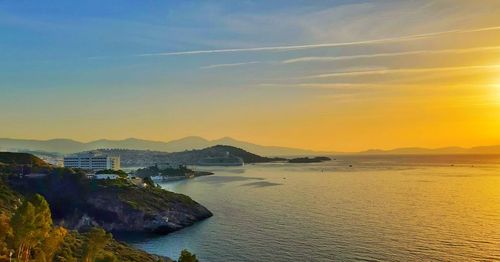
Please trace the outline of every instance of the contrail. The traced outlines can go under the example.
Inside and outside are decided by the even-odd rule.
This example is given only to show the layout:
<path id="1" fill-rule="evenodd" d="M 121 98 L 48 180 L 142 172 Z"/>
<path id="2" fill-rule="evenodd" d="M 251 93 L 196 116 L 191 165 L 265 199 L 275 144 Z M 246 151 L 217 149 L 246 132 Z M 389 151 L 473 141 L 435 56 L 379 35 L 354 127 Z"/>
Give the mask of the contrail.
<path id="1" fill-rule="evenodd" d="M 239 52 L 277 51 L 286 51 L 308 49 L 332 47 L 337 47 L 361 45 L 373 44 L 388 43 L 408 41 L 431 38 L 449 34 L 460 33 L 465 33 L 500 30 L 500 26 L 496 26 L 494 27 L 490 27 L 471 29 L 460 30 L 460 29 L 412 35 L 391 38 L 346 42 L 335 43 L 313 44 L 300 45 L 280 46 L 261 47 L 249 48 L 220 49 L 204 50 L 181 51 L 175 52 L 151 53 L 132 55 L 138 57 L 163 56 L 195 55 L 200 54 L 234 53 Z"/>
<path id="2" fill-rule="evenodd" d="M 468 70 L 495 69 L 500 69 L 500 65 L 477 65 L 473 66 L 469 66 L 447 67 L 441 67 L 419 68 L 411 68 L 389 69 L 380 69 L 360 71 L 339 72 L 335 72 L 326 74 L 322 74 L 304 77 L 305 79 L 316 78 L 325 78 L 341 76 L 349 76 L 372 75 L 382 74 L 397 73 L 403 73 L 426 72 L 440 72 L 445 71 Z"/>
<path id="3" fill-rule="evenodd" d="M 452 53 L 456 54 L 483 51 L 500 50 L 500 46 L 487 46 L 485 47 L 480 47 L 457 49 L 429 50 L 404 51 L 404 52 L 378 53 L 372 54 L 354 55 L 342 56 L 320 57 L 301 57 L 282 61 L 281 63 L 286 64 L 296 63 L 303 62 L 316 62 L 329 61 L 350 60 L 366 58 L 370 58 L 389 57 L 409 55 L 428 54 L 441 54 Z"/>
<path id="4" fill-rule="evenodd" d="M 203 69 L 211 69 L 225 67 L 231 67 L 247 65 L 252 64 L 262 63 L 264 62 L 256 61 L 252 61 L 248 62 L 233 63 L 221 64 L 216 64 L 200 67 Z"/>

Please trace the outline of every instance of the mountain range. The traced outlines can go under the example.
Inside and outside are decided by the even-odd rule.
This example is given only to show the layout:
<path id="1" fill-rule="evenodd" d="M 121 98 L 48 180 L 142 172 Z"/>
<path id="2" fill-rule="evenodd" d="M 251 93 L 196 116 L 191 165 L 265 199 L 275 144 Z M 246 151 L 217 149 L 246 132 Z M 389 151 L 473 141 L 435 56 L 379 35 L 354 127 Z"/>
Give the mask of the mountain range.
<path id="1" fill-rule="evenodd" d="M 196 149 L 201 149 L 217 145 L 228 145 L 244 149 L 259 155 L 270 156 L 303 155 L 318 153 L 314 151 L 294 148 L 271 146 L 264 146 L 238 140 L 228 137 L 212 140 L 208 140 L 201 137 L 192 136 L 166 142 L 145 140 L 132 138 L 121 140 L 110 140 L 104 139 L 87 142 L 81 142 L 69 139 L 34 140 L 20 139 L 0 138 L 0 151 L 36 151 L 55 152 L 67 154 L 98 149 L 121 149 L 148 150 L 168 152 L 177 152 Z"/>
<path id="2" fill-rule="evenodd" d="M 389 150 L 385 150 L 373 149 L 365 151 L 360 152 L 357 154 L 376 155 L 384 154 L 389 155 L 444 155 L 465 154 L 469 154 L 473 155 L 478 154 L 500 154 L 500 145 L 495 145 L 491 146 L 480 146 L 468 148 L 458 147 L 445 147 L 432 149 L 426 148 L 413 147 L 403 148 L 398 148 Z"/>
<path id="3" fill-rule="evenodd" d="M 253 153 L 264 156 L 299 156 L 319 154 L 359 154 L 370 155 L 431 154 L 500 154 L 500 145 L 471 147 L 472 148 L 454 147 L 447 147 L 432 149 L 415 147 L 399 148 L 388 150 L 373 149 L 360 152 L 324 152 L 294 148 L 274 146 L 265 146 L 238 140 L 229 137 L 225 137 L 214 140 L 208 140 L 204 138 L 195 136 L 191 136 L 166 142 L 147 140 L 132 138 L 121 140 L 112 140 L 104 139 L 87 142 L 81 142 L 69 139 L 34 140 L 22 139 L 0 138 L 0 151 L 36 151 L 55 152 L 63 154 L 67 154 L 98 149 L 121 149 L 148 150 L 168 152 L 179 152 L 187 150 L 201 149 L 218 145 L 227 145 L 237 147 Z"/>

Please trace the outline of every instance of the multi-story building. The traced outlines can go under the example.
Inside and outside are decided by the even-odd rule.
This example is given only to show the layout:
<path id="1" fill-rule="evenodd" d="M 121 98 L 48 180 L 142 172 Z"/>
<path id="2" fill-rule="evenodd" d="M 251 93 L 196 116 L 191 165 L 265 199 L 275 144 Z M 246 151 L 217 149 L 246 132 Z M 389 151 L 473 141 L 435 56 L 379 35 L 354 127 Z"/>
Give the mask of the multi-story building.
<path id="1" fill-rule="evenodd" d="M 78 168 L 95 171 L 110 169 L 115 170 L 120 170 L 120 158 L 121 157 L 117 156 L 97 155 L 91 153 L 87 154 L 81 154 L 73 156 L 64 157 L 64 167 Z"/>

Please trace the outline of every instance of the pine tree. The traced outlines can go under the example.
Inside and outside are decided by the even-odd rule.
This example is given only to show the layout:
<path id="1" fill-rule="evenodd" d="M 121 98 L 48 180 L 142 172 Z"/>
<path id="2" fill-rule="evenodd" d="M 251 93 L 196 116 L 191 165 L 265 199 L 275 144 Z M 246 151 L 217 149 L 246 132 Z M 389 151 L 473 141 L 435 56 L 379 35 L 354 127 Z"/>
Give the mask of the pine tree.
<path id="1" fill-rule="evenodd" d="M 61 245 L 64 240 L 64 239 L 67 234 L 68 233 L 66 229 L 62 227 L 54 227 L 42 243 L 39 249 L 40 251 L 41 249 L 40 255 L 36 256 L 42 258 L 43 256 L 43 261 L 53 261 L 53 258 L 55 254 Z"/>
<path id="2" fill-rule="evenodd" d="M 45 199 L 40 195 L 36 194 L 30 201 L 24 201 L 22 205 L 17 209 L 11 220 L 11 224 L 13 232 L 12 243 L 13 247 L 17 249 L 17 257 L 19 261 L 28 261 L 30 258 L 32 249 L 39 246 L 47 238 L 52 227 L 52 221 L 49 206 Z"/>
<path id="3" fill-rule="evenodd" d="M 188 250 L 185 249 L 181 251 L 181 254 L 178 260 L 178 262 L 199 262 L 195 254 L 191 254 Z"/>
<path id="4" fill-rule="evenodd" d="M 95 260 L 98 253 L 103 250 L 103 249 L 108 242 L 112 239 L 112 235 L 110 233 L 106 233 L 102 228 L 92 228 L 88 234 L 88 239 L 84 247 L 84 261 L 89 262 L 93 261 Z"/>
<path id="5" fill-rule="evenodd" d="M 9 217 L 5 214 L 1 213 L 3 214 L 0 214 L 0 257 L 6 256 L 7 257 L 9 252 L 7 244 L 7 239 L 12 237 L 12 229 L 10 225 Z"/>

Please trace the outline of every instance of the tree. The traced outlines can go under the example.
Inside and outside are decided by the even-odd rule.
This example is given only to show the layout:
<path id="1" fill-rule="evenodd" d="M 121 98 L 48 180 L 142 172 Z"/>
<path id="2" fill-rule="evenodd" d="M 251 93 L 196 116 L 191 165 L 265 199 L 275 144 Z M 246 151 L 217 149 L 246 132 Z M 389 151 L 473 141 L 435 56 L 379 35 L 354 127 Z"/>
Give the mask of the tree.
<path id="1" fill-rule="evenodd" d="M 13 232 L 12 242 L 13 247 L 17 249 L 17 258 L 21 261 L 28 261 L 30 258 L 32 249 L 40 245 L 49 235 L 52 225 L 52 221 L 49 206 L 45 199 L 40 195 L 36 194 L 30 201 L 24 201 L 22 205 L 18 209 L 11 219 L 11 225 Z"/>
<path id="2" fill-rule="evenodd" d="M 37 253 L 37 260 L 44 261 L 53 261 L 54 256 L 57 251 L 61 245 L 68 232 L 65 228 L 61 227 L 53 227 L 49 234 L 42 243 Z"/>
<path id="3" fill-rule="evenodd" d="M 95 261 L 97 254 L 101 251 L 102 251 L 106 244 L 112 239 L 112 235 L 110 233 L 106 233 L 102 228 L 97 228 L 95 227 L 90 230 L 88 234 L 88 238 L 86 244 L 85 242 L 84 251 L 84 261 L 88 262 Z"/>
<path id="4" fill-rule="evenodd" d="M 9 252 L 7 244 L 7 239 L 12 237 L 12 229 L 10 225 L 9 217 L 6 214 L 2 213 L 0 215 L 0 257 L 3 255 L 8 255 Z"/>
<path id="5" fill-rule="evenodd" d="M 199 262 L 195 254 L 191 254 L 188 250 L 184 249 L 183 251 L 182 249 L 180 256 L 178 260 L 178 262 Z"/>
<path id="6" fill-rule="evenodd" d="M 30 247 L 30 241 L 32 237 L 32 232 L 36 228 L 34 219 L 35 217 L 35 208 L 29 201 L 25 201 L 18 209 L 14 215 L 11 219 L 11 225 L 14 233 L 12 239 L 12 244 L 17 250 L 17 258 L 21 261 L 29 260 L 28 258 Z"/>
<path id="7" fill-rule="evenodd" d="M 95 262 L 117 262 L 118 260 L 116 256 L 112 253 L 108 252 L 106 252 L 95 260 Z"/>

